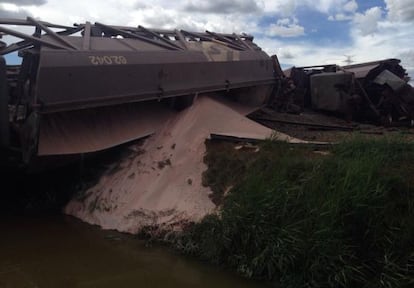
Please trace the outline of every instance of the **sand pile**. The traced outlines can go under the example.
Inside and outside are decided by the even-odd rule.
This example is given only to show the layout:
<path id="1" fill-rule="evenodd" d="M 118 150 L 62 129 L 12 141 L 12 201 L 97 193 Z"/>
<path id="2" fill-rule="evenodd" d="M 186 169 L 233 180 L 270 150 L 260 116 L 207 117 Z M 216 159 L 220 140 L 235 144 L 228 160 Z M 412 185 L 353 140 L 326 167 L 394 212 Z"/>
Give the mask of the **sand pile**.
<path id="1" fill-rule="evenodd" d="M 170 117 L 159 131 L 145 141 L 142 146 L 134 145 L 128 148 L 136 151 L 131 156 L 121 159 L 120 168 L 114 172 L 109 169 L 101 178 L 97 184 L 86 191 L 83 196 L 71 201 L 65 209 L 65 213 L 72 215 L 92 224 L 96 224 L 105 229 L 114 229 L 125 232 L 136 233 L 144 226 L 151 226 L 166 229 L 178 228 L 184 223 L 191 221 L 198 221 L 207 214 L 213 212 L 216 207 L 209 198 L 210 188 L 202 186 L 202 174 L 207 168 L 203 161 L 203 157 L 206 151 L 204 141 L 212 133 L 232 136 L 264 139 L 270 136 L 273 131 L 250 120 L 221 102 L 205 96 L 197 99 L 192 107 Z M 283 140 L 295 140 L 284 134 L 280 134 L 276 136 Z"/>

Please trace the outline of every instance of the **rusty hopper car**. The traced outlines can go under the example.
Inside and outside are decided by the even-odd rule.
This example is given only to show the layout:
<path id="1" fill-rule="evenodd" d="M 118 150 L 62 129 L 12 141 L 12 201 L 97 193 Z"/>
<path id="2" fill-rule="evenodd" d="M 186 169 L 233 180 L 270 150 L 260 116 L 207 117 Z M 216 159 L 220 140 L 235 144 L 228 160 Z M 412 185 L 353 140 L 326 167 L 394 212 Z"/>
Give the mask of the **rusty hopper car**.
<path id="1" fill-rule="evenodd" d="M 111 26 L 100 23 L 76 24 L 70 27 L 57 25 L 29 18 L 25 20 L 0 19 L 0 31 L 3 40 L 0 46 L 0 137 L 3 163 L 11 159 L 27 163 L 37 156 L 85 153 L 105 149 L 152 133 L 155 127 L 168 112 L 153 103 L 168 102 L 170 106 L 181 108 L 190 105 L 196 94 L 217 91 L 236 94 L 250 88 L 249 97 L 258 98 L 268 97 L 275 80 L 271 58 L 253 42 L 253 37 L 245 34 L 219 34 L 211 32 L 200 33 L 177 30 L 172 31 L 148 29 L 140 26 L 136 27 Z M 22 60 L 20 65 L 7 65 L 4 55 L 18 53 Z M 29 29 L 34 30 L 32 34 L 28 34 Z"/>

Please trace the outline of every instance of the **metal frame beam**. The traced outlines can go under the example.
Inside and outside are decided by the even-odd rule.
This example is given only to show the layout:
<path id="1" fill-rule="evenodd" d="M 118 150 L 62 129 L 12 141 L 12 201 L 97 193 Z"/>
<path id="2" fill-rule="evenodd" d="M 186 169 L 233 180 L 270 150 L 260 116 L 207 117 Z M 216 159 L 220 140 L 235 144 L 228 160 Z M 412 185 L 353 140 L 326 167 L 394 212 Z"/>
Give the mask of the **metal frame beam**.
<path id="1" fill-rule="evenodd" d="M 237 50 L 245 50 L 245 49 L 237 45 L 232 44 L 218 40 L 206 34 L 202 34 L 195 32 L 191 32 L 183 30 L 181 30 L 182 33 L 186 35 L 188 35 L 194 38 L 200 38 L 200 40 L 203 39 L 207 41 L 209 41 Z"/>
<path id="2" fill-rule="evenodd" d="M 13 35 L 14 36 L 23 39 L 27 39 L 22 41 L 13 43 L 1 49 L 0 50 L 0 55 L 3 55 L 11 53 L 17 51 L 23 50 L 31 47 L 35 45 L 34 40 L 30 39 L 26 37 L 24 38 Z M 78 32 L 82 30 L 82 28 L 76 27 L 74 28 L 70 28 L 67 30 L 62 31 L 55 33 L 61 36 L 67 36 Z M 39 40 L 40 38 L 35 37 L 35 39 Z M 26 36 L 31 36 L 29 35 L 23 34 Z M 42 43 L 36 42 L 40 45 Z M 0 32 L 2 28 L 3 27 L 0 27 Z M 53 42 L 52 45 L 56 45 Z M 53 48 L 55 48 L 52 46 L 48 46 Z M 42 41 L 46 41 L 48 40 L 44 40 Z M 47 35 L 49 34 L 44 34 Z"/>
<path id="3" fill-rule="evenodd" d="M 174 48 L 178 49 L 183 50 L 183 48 L 177 45 L 171 41 L 150 30 L 145 28 L 142 26 L 138 26 L 138 30 L 139 29 L 155 37 L 165 43 L 173 47 Z"/>
<path id="4" fill-rule="evenodd" d="M 25 40 L 29 40 L 34 42 L 34 44 L 42 44 L 49 47 L 61 49 L 66 49 L 68 48 L 60 44 L 51 42 L 50 41 L 39 38 L 32 36 L 13 30 L 4 27 L 0 27 L 0 32 L 20 38 Z M 3 54 L 1 50 L 0 49 L 0 54 Z"/>
<path id="5" fill-rule="evenodd" d="M 206 30 L 206 33 L 212 37 L 214 39 L 216 39 L 223 42 L 235 47 L 239 47 L 237 48 L 241 50 L 246 50 L 246 47 L 240 45 L 234 41 L 232 41 L 227 38 L 216 33 L 212 32 Z"/>
<path id="6" fill-rule="evenodd" d="M 0 25 L 7 25 L 26 26 L 33 26 L 33 24 L 27 20 L 23 19 L 16 19 L 0 18 Z M 37 21 L 41 24 L 51 28 L 68 29 L 74 28 L 70 26 L 69 26 L 54 24 L 48 22 L 42 21 Z"/>
<path id="7" fill-rule="evenodd" d="M 83 34 L 83 42 L 82 46 L 83 50 L 89 50 L 90 48 L 91 42 L 90 44 L 91 36 L 91 24 L 90 22 L 86 22 L 84 27 Z"/>
<path id="8" fill-rule="evenodd" d="M 49 36 L 62 44 L 74 50 L 78 50 L 78 48 L 77 47 L 73 45 L 65 39 L 63 38 L 55 32 L 51 30 L 51 29 L 40 22 L 36 20 L 31 17 L 27 17 L 27 21 L 31 22 L 33 24 L 37 27 L 41 29 L 46 32 Z"/>
<path id="9" fill-rule="evenodd" d="M 204 32 L 192 32 L 180 30 L 149 29 L 142 26 L 135 27 L 115 26 L 106 25 L 98 22 L 92 24 L 89 22 L 82 24 L 75 24 L 71 27 L 37 20 L 30 17 L 24 20 L 20 19 L 0 19 L 0 35 L 10 35 L 22 39 L 22 41 L 12 43 L 0 49 L 0 55 L 3 55 L 33 47 L 37 47 L 46 46 L 54 49 L 73 50 L 87 50 L 91 49 L 91 40 L 95 37 L 105 37 L 119 35 L 131 39 L 135 39 L 170 50 L 185 50 L 189 49 L 189 43 L 196 38 L 202 41 L 210 41 L 223 46 L 240 51 L 252 50 L 256 50 L 254 45 L 250 44 L 253 40 L 253 36 L 243 34 L 239 35 L 235 34 L 221 34 L 208 31 Z M 29 26 L 33 26 L 35 29 L 33 35 L 26 34 L 4 26 L 2 25 Z M 83 38 L 80 48 L 73 44 L 66 38 L 61 36 L 68 36 L 81 31 Z M 97 29 L 102 31 L 102 35 L 99 33 L 94 36 L 93 31 Z M 122 40 L 122 43 L 134 50 L 138 50 Z M 56 32 L 51 28 L 64 30 Z M 175 42 L 170 38 L 175 38 Z"/>
<path id="10" fill-rule="evenodd" d="M 118 29 L 111 26 L 108 26 L 104 24 L 97 22 L 94 24 L 102 28 L 112 32 L 118 35 L 129 38 L 135 38 L 145 42 L 171 50 L 178 50 L 178 49 L 171 46 L 155 40 L 129 32 Z"/>

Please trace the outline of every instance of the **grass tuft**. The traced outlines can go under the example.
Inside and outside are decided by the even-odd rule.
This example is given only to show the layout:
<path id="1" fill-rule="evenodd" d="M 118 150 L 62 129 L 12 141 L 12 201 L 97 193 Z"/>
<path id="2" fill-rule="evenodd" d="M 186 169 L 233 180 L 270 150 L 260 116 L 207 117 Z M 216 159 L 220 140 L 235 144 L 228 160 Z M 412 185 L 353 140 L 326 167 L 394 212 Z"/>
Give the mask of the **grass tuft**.
<path id="1" fill-rule="evenodd" d="M 402 141 L 389 139 L 375 140 L 353 139 L 333 147 L 329 156 L 315 156 L 311 148 L 289 146 L 288 144 L 269 141 L 261 145 L 259 153 L 239 154 L 225 150 L 232 147 L 210 146 L 207 157 L 209 168 L 205 176 L 205 184 L 210 184 L 215 192 L 221 195 L 222 208 L 219 215 L 210 215 L 200 223 L 194 225 L 177 238 L 176 246 L 186 253 L 200 257 L 214 263 L 231 267 L 246 277 L 270 281 L 277 287 L 412 287 L 414 280 L 414 196 L 412 186 L 414 151 L 413 146 Z M 228 196 L 224 197 L 220 192 L 230 185 L 234 186 Z"/>

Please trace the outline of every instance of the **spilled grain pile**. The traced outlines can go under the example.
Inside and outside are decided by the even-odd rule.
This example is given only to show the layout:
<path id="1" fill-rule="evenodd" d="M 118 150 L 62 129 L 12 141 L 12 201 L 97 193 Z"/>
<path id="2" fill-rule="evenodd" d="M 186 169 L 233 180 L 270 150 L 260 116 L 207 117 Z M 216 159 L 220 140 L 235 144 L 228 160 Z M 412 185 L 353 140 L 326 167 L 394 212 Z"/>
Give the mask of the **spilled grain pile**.
<path id="1" fill-rule="evenodd" d="M 207 168 L 203 162 L 203 158 L 206 150 L 204 142 L 212 134 L 216 134 L 263 139 L 272 136 L 273 131 L 250 120 L 219 101 L 204 96 L 197 99 L 193 106 L 169 118 L 158 132 L 146 140 L 142 146 L 134 145 L 129 147 L 134 153 L 120 160 L 117 171 L 113 171 L 109 168 L 99 180 L 97 184 L 82 193 L 82 197 L 75 198 L 66 206 L 65 213 L 72 215 L 92 224 L 96 224 L 105 229 L 114 229 L 125 232 L 137 233 L 144 227 L 154 227 L 164 230 L 180 228 L 184 224 L 189 222 L 198 221 L 206 215 L 214 211 L 216 207 L 210 199 L 211 189 L 202 186 L 202 174 Z M 288 141 L 295 140 L 284 134 L 276 134 L 277 138 Z"/>

